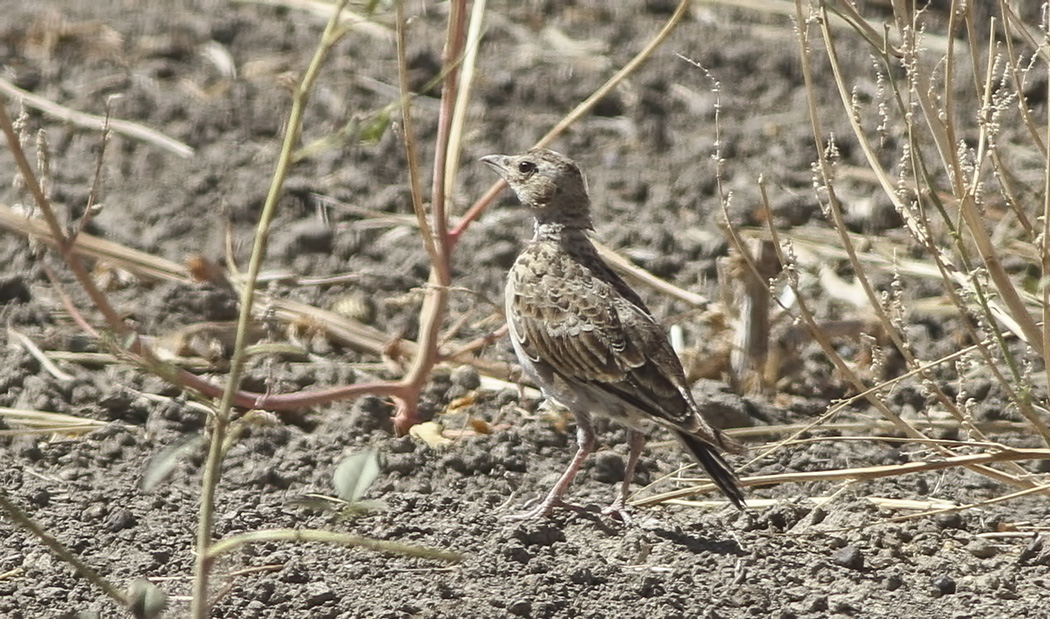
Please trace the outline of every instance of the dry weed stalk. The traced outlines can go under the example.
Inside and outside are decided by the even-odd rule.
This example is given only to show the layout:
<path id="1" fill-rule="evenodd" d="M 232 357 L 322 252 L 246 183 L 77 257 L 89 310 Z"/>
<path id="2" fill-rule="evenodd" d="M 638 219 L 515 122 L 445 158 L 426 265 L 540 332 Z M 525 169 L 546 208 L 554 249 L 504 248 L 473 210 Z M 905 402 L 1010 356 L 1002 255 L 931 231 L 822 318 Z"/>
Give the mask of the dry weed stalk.
<path id="1" fill-rule="evenodd" d="M 904 308 L 893 291 L 882 291 L 872 282 L 870 262 L 847 226 L 838 187 L 840 167 L 835 140 L 823 127 L 831 111 L 820 108 L 813 68 L 820 54 L 830 67 L 844 113 L 876 184 L 897 210 L 914 245 L 925 252 L 926 272 L 932 266 L 968 340 L 966 361 L 980 363 L 1024 419 L 1028 429 L 1050 444 L 1045 385 L 1040 396 L 1029 365 L 1045 364 L 1044 350 L 1050 343 L 1050 289 L 1046 284 L 1050 275 L 1050 200 L 1050 168 L 1042 135 L 1036 129 L 1025 96 L 1025 77 L 1035 68 L 1046 71 L 1045 47 L 1021 24 L 1013 3 L 1000 0 L 1000 17 L 978 27 L 972 3 L 954 2 L 948 10 L 946 33 L 933 37 L 927 13 L 911 10 L 902 2 L 892 2 L 893 18 L 884 35 L 847 2 L 796 0 L 796 24 L 818 160 L 814 166 L 816 194 L 838 239 L 838 244 L 883 334 L 902 357 L 907 369 L 969 435 L 963 446 L 934 440 L 891 408 L 882 397 L 897 380 L 871 385 L 838 353 L 797 285 L 797 273 L 804 268 L 770 222 L 768 237 L 773 240 L 797 302 L 791 309 L 848 383 L 907 438 L 926 445 L 952 466 L 961 466 L 1022 489 L 1020 493 L 1048 492 L 1017 460 L 1047 459 L 1046 450 L 1012 450 L 990 441 L 972 417 L 968 403 L 947 394 L 932 370 L 947 359 L 926 362 L 917 357 L 902 327 Z M 885 95 L 871 105 L 878 110 L 868 117 L 839 61 L 838 47 L 858 43 L 871 50 Z M 1037 211 L 1024 207 L 1015 179 L 1026 177 L 1010 166 L 1012 152 L 1036 155 L 1043 163 L 1041 205 Z M 1026 289 L 1022 274 L 1007 269 L 1002 238 L 1012 231 L 1012 244 L 1024 246 L 1031 265 L 1044 273 L 1037 296 Z M 899 169 L 890 170 L 872 135 L 900 139 Z M 957 49 L 963 28 L 972 75 L 962 79 Z M 1005 123 L 1016 115 L 1028 132 L 1018 137 L 1004 133 Z M 1003 220 L 993 223 L 984 210 L 994 204 L 1008 205 Z M 887 474 L 903 474 L 916 467 L 885 470 Z M 1043 214 L 1043 229 L 1037 232 L 1032 225 Z M 976 35 L 979 30 L 991 33 L 986 43 Z M 924 45 L 936 37 L 938 53 Z M 836 406 L 817 423 L 831 419 Z M 977 110 L 967 103 L 971 100 L 982 102 Z M 979 454 L 960 454 L 959 446 Z M 1040 27 L 1045 46 L 1047 25 Z M 781 448 L 783 440 L 764 453 Z M 745 242 L 733 231 L 738 246 Z"/>
<path id="2" fill-rule="evenodd" d="M 817 156 L 813 186 L 838 241 L 834 248 L 824 238 L 815 253 L 847 262 L 875 320 L 874 327 L 903 358 L 907 372 L 891 380 L 872 384 L 841 356 L 798 285 L 799 272 L 812 267 L 802 262 L 768 216 L 766 233 L 745 235 L 731 225 L 727 229 L 731 242 L 756 280 L 769 281 L 749 249 L 753 237 L 772 240 L 795 303 L 786 309 L 809 333 L 857 395 L 835 404 L 816 421 L 793 428 L 789 437 L 770 446 L 756 460 L 825 425 L 846 406 L 863 398 L 909 440 L 924 444 L 951 466 L 962 466 L 1020 489 L 999 499 L 1050 491 L 1017 462 L 1049 458 L 1047 450 L 1014 450 L 989 440 L 985 432 L 1004 431 L 973 419 L 970 402 L 948 395 L 933 370 L 951 364 L 980 364 L 1024 419 L 1023 427 L 1050 445 L 1050 426 L 1045 419 L 1050 371 L 1043 354 L 1050 343 L 1050 162 L 1047 156 L 1050 129 L 1040 130 L 1026 99 L 1026 78 L 1047 72 L 1050 33 L 1046 9 L 1038 31 L 1026 25 L 1014 3 L 999 0 L 1000 17 L 987 23 L 987 50 L 979 37 L 973 3 L 954 1 L 948 9 L 946 33 L 933 34 L 927 11 L 911 10 L 904 2 L 892 1 L 893 19 L 883 28 L 868 22 L 851 3 L 837 0 L 795 0 L 795 20 Z M 969 345 L 932 362 L 920 359 L 906 337 L 899 289 L 879 290 L 870 277 L 881 269 L 891 274 L 896 288 L 904 277 L 938 280 Z M 870 179 L 896 208 L 913 243 L 901 252 L 925 251 L 925 259 L 898 258 L 895 244 L 892 253 L 848 230 L 837 186 L 847 174 L 853 180 Z M 884 395 L 905 378 L 919 381 L 968 437 L 963 443 L 937 441 L 921 430 L 935 425 L 905 420 L 885 402 Z M 835 138 L 823 128 L 832 111 L 820 108 L 813 68 L 821 55 L 830 67 L 844 114 L 869 168 L 851 170 L 839 162 Z M 868 117 L 841 65 L 837 47 L 858 44 L 872 51 L 881 96 L 870 105 L 878 109 Z M 890 170 L 872 135 L 886 142 L 888 133 L 901 141 L 897 171 Z M 1027 268 L 1041 271 L 1042 277 L 1034 294 L 1022 268 L 1007 269 L 1005 257 L 1027 259 Z M 698 485 L 634 502 L 648 505 L 710 489 Z M 906 474 L 935 464 L 919 462 L 878 471 L 880 476 Z M 956 47 L 964 40 L 972 75 L 961 79 Z M 1019 152 L 1042 163 L 1040 169 L 1018 169 Z M 776 476 L 744 478 L 745 485 L 789 481 Z M 1022 180 L 1038 174 L 1042 192 L 1025 190 Z M 864 469 L 839 472 L 849 482 L 866 478 Z M 1020 136 L 1003 132 L 1010 118 L 1019 118 Z M 986 207 L 1003 205 L 1001 221 L 987 217 Z M 770 209 L 763 179 L 758 181 L 767 213 Z M 799 233 L 800 242 L 813 242 L 810 230 Z M 1043 365 L 1045 383 L 1029 367 Z M 1041 229 L 1031 223 L 1043 217 Z"/>

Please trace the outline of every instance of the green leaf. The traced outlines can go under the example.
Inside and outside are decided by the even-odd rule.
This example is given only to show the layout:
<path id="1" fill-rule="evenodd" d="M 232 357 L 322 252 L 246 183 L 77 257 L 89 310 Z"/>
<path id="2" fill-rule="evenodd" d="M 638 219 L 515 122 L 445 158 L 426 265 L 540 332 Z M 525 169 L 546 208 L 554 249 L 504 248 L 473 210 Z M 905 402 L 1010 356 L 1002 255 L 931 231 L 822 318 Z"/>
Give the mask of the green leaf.
<path id="1" fill-rule="evenodd" d="M 185 439 L 179 441 L 160 452 L 149 461 L 143 474 L 140 484 L 141 491 L 150 492 L 168 477 L 182 459 L 196 451 L 203 442 L 203 437 L 199 435 L 193 435 Z"/>
<path id="2" fill-rule="evenodd" d="M 361 141 L 370 144 L 377 144 L 391 124 L 391 117 L 389 109 L 385 108 L 377 113 L 375 117 L 371 119 L 361 126 L 359 136 Z"/>
<path id="3" fill-rule="evenodd" d="M 128 593 L 129 607 L 133 617 L 137 619 L 152 619 L 160 617 L 167 605 L 167 596 L 162 590 L 145 578 L 138 578 L 130 585 Z"/>
<path id="4" fill-rule="evenodd" d="M 351 504 L 359 502 L 380 473 L 379 455 L 376 449 L 372 448 L 365 451 L 352 454 L 346 458 L 337 466 L 333 479 L 337 495 L 342 499 Z"/>

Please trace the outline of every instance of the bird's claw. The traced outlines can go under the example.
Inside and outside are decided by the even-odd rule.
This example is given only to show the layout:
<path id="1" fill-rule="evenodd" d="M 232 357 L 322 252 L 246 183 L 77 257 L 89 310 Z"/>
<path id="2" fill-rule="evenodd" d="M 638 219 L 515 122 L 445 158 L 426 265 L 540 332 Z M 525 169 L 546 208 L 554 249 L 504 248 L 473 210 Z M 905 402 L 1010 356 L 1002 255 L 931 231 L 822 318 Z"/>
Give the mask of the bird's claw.
<path id="1" fill-rule="evenodd" d="M 557 509 L 567 509 L 578 512 L 582 512 L 587 511 L 585 507 L 575 504 L 569 503 L 560 498 L 547 498 L 538 505 L 522 513 L 503 516 L 503 519 L 510 520 L 531 520 L 543 518 L 550 516 Z"/>
<path id="2" fill-rule="evenodd" d="M 630 511 L 623 501 L 618 500 L 613 503 L 601 511 L 602 515 L 620 520 L 625 525 L 629 525 L 633 524 L 633 517 Z"/>

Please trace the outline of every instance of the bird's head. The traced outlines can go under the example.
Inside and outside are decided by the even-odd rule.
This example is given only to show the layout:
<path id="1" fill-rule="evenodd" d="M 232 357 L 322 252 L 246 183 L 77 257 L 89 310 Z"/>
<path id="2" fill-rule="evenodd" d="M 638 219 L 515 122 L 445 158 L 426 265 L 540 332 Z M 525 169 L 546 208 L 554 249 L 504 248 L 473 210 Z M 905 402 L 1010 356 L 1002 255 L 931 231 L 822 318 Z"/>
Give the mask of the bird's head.
<path id="1" fill-rule="evenodd" d="M 491 155 L 482 157 L 481 161 L 489 165 L 507 182 L 522 204 L 530 209 L 540 224 L 551 223 L 576 228 L 591 229 L 590 205 L 585 178 L 575 162 L 562 154 L 546 149 L 533 149 L 519 155 Z"/>

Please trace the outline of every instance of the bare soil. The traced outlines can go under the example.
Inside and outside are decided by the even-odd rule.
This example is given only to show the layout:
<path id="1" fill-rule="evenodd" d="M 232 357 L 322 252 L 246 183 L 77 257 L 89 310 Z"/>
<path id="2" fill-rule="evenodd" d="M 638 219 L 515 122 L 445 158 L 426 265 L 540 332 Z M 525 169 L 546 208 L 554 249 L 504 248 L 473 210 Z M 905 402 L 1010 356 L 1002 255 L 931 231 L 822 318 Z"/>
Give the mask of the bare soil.
<path id="1" fill-rule="evenodd" d="M 980 538 L 980 534 L 1046 522 L 1047 500 L 1029 497 L 962 513 L 897 522 L 869 496 L 972 503 L 1007 491 L 986 477 L 957 469 L 850 485 L 822 481 L 749 490 L 750 497 L 780 500 L 741 514 L 728 507 L 669 506 L 639 509 L 630 527 L 599 516 L 623 473 L 624 432 L 610 426 L 571 494 L 594 509 L 530 523 L 504 519 L 551 486 L 575 449 L 572 428 L 513 389 L 479 391 L 476 371 L 441 367 L 426 395 L 424 409 L 451 429 L 471 429 L 469 418 L 490 423 L 492 433 L 466 432 L 443 449 L 390 433 L 390 403 L 374 398 L 324 407 L 293 418 L 260 417 L 231 445 L 220 489 L 216 536 L 277 527 L 323 528 L 456 550 L 466 558 L 456 565 L 317 544 L 260 544 L 234 554 L 219 567 L 215 617 L 1044 617 L 1050 589 L 1050 551 L 1039 537 Z M 305 69 L 324 24 L 315 15 L 253 3 L 1 1 L 0 56 L 6 79 L 48 100 L 99 115 L 112 95 L 114 116 L 156 129 L 196 149 L 190 159 L 114 134 L 103 161 L 102 209 L 87 232 L 179 262 L 201 255 L 221 262 L 229 226 L 241 266 L 269 182 L 289 104 L 288 77 Z M 651 61 L 556 143 L 587 170 L 596 210 L 596 237 L 662 278 L 717 300 L 718 261 L 727 254 L 716 183 L 716 96 L 699 63 L 719 82 L 720 142 L 732 218 L 743 227 L 760 222 L 758 176 L 766 180 L 778 225 L 786 229 L 822 219 L 812 188 L 814 148 L 794 31 L 786 16 L 699 5 Z M 74 378 L 61 382 L 11 338 L 0 354 L 0 405 L 63 412 L 104 420 L 108 425 L 83 437 L 0 436 L 0 487 L 55 537 L 120 587 L 146 576 L 171 596 L 169 617 L 187 616 L 202 453 L 195 450 L 151 493 L 139 488 L 150 459 L 204 430 L 205 418 L 167 383 L 124 365 L 58 364 Z M 270 246 L 267 272 L 337 280 L 321 285 L 269 284 L 270 293 L 328 308 L 351 301 L 379 330 L 412 338 L 429 262 L 412 225 L 404 145 L 393 127 L 371 140 L 355 140 L 306 160 L 293 171 Z M 454 200 L 458 214 L 494 181 L 477 157 L 525 149 L 652 38 L 674 9 L 673 1 L 491 3 Z M 0 518 L 0 617 L 119 616 L 116 605 L 23 530 Z M 46 350 L 99 351 L 70 319 L 44 270 L 54 268 L 80 308 L 89 307 L 58 261 L 14 234 L 0 235 L 0 317 Z M 304 139 L 311 142 L 396 99 L 395 50 L 390 32 L 360 29 L 336 47 L 306 114 Z M 503 276 L 531 225 L 507 196 L 468 231 L 457 252 L 452 317 L 463 340 L 495 331 Z M 185 326 L 235 317 L 235 297 L 220 286 L 146 282 L 110 273 L 116 305 L 146 333 L 162 336 Z M 718 399 L 746 425 L 810 421 L 847 390 L 816 351 L 802 355 L 775 397 L 735 397 L 717 382 L 704 385 L 704 402 Z M 272 357 L 251 367 L 247 386 L 284 392 L 395 375 L 377 359 L 309 336 L 312 358 Z M 94 175 L 100 136 L 30 110 L 29 130 L 48 129 L 52 198 L 72 218 L 81 216 Z M 740 471 L 746 475 L 898 463 L 924 455 L 915 445 L 874 441 L 823 441 L 784 448 Z M 384 453 L 385 469 L 369 495 L 388 507 L 347 521 L 294 503 L 306 493 L 333 494 L 332 471 L 346 453 L 371 446 Z M 439 72 L 447 4 L 415 2 L 409 35 L 414 86 L 421 88 Z M 694 355 L 705 356 L 716 339 L 684 304 L 641 288 L 657 314 L 681 325 Z M 636 481 L 665 491 L 675 486 L 663 478 L 688 461 L 667 436 L 655 434 Z M 952 344 L 951 325 L 928 320 L 913 324 L 920 353 L 934 358 Z M 438 101 L 432 91 L 414 101 L 424 160 L 430 162 Z M 994 385 L 966 384 L 981 418 L 1011 417 Z M 920 417 L 930 402 L 921 388 L 905 385 L 888 398 L 898 411 Z M 891 234 L 895 216 L 876 200 L 873 208 L 886 216 L 858 218 L 861 233 Z M 865 48 L 844 40 L 843 60 L 861 76 L 872 66 Z M 510 362 L 510 345 L 498 340 L 483 354 Z M 7 182 L 0 197 L 8 205 L 30 200 Z M 827 67 L 816 67 L 830 106 L 836 102 Z M 1014 446 L 1038 446 L 1034 436 L 996 436 Z M 878 413 L 854 406 L 841 420 L 866 420 Z M 844 119 L 828 117 L 826 131 L 849 135 Z M 470 394 L 470 408 L 446 415 L 451 401 Z M 846 162 L 863 162 L 845 140 L 840 153 Z M 856 200 L 877 192 L 858 181 Z M 287 339 L 283 326 L 274 325 L 269 337 Z M 806 498 L 835 496 L 824 508 Z M 15 169 L 5 150 L 2 170 Z"/>

